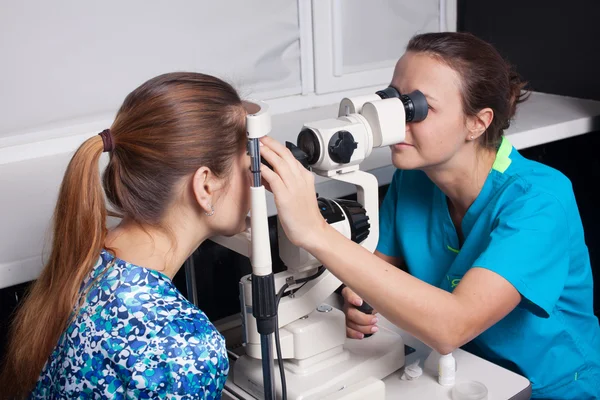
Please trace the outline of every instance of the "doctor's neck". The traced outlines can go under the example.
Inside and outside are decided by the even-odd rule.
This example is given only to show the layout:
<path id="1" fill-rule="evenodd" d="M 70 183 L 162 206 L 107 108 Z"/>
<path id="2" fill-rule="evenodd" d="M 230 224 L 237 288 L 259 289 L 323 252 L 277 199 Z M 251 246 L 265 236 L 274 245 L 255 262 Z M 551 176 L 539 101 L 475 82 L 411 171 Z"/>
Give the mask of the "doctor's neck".
<path id="1" fill-rule="evenodd" d="M 424 170 L 428 176 L 440 189 L 447 197 L 457 212 L 464 215 L 468 209 L 473 203 L 481 191 L 491 170 L 496 158 L 496 150 L 479 146 L 475 142 L 465 146 L 449 160 L 443 164 L 430 167 Z"/>

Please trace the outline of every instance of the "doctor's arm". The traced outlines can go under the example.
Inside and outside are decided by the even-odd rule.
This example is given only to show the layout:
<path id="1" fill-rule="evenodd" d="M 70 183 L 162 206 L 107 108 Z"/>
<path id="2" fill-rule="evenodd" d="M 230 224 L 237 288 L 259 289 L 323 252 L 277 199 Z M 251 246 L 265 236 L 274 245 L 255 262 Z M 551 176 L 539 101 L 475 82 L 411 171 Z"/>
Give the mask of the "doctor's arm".
<path id="1" fill-rule="evenodd" d="M 356 308 L 363 304 L 363 299 L 349 287 L 345 286 L 341 292 L 344 301 L 343 310 L 346 317 L 346 333 L 349 338 L 360 339 L 364 338 L 366 334 L 372 334 L 379 328 L 375 329 L 377 321 L 376 316 L 377 311 L 375 310 L 370 314 L 360 311 Z M 374 254 L 389 264 L 406 271 L 406 267 L 401 257 L 394 257 L 386 255 L 376 250 Z"/>
<path id="2" fill-rule="evenodd" d="M 347 239 L 324 221 L 319 213 L 314 192 L 314 177 L 297 162 L 285 147 L 270 138 L 264 138 L 262 153 L 266 160 L 274 166 L 275 172 L 264 166 L 261 172 L 274 194 L 280 221 L 293 243 L 304 248 L 315 256 L 335 275 L 379 312 L 392 322 L 442 354 L 450 352 L 468 342 L 493 325 L 517 307 L 528 288 L 520 282 L 531 282 L 530 275 L 517 276 L 513 269 L 527 270 L 532 265 L 540 264 L 536 271 L 546 267 L 546 263 L 540 263 L 540 259 L 551 257 L 562 250 L 559 246 L 545 247 L 543 242 L 556 243 L 556 237 L 543 232 L 515 230 L 513 226 L 507 226 L 490 239 L 490 249 L 477 260 L 485 264 L 476 264 L 464 276 L 460 283 L 451 293 L 428 284 L 410 275 L 371 253 L 361 246 Z M 531 252 L 529 257 L 518 257 L 522 253 L 513 251 L 533 240 L 542 243 L 530 243 L 548 255 Z M 548 308 L 551 303 L 537 298 L 532 291 L 532 299 Z M 542 216 L 557 220 L 554 210 L 550 209 Z M 526 227 L 535 222 L 524 219 L 523 223 Z M 563 226 L 551 232 L 565 232 Z"/>
<path id="3" fill-rule="evenodd" d="M 505 279 L 496 273 L 482 268 L 471 268 L 451 294 L 422 281 L 395 267 L 374 255 L 362 247 L 348 240 L 329 226 L 324 226 L 318 242 L 311 243 L 306 249 L 327 266 L 329 270 L 361 296 L 372 306 L 393 323 L 405 330 L 442 354 L 446 354 L 468 342 L 490 327 L 505 316 L 517 306 L 521 300 L 519 292 Z"/>

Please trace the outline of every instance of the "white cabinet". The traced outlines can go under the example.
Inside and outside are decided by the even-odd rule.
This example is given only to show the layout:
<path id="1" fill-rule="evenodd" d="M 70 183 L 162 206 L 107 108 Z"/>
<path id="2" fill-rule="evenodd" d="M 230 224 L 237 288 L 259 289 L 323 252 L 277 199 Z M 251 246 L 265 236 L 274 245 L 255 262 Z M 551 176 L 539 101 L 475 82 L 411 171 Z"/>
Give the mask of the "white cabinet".
<path id="1" fill-rule="evenodd" d="M 389 83 L 395 63 L 403 53 L 410 38 L 415 34 L 419 33 L 456 30 L 456 1 L 436 0 L 313 0 L 314 57 L 316 93 L 325 93 Z"/>

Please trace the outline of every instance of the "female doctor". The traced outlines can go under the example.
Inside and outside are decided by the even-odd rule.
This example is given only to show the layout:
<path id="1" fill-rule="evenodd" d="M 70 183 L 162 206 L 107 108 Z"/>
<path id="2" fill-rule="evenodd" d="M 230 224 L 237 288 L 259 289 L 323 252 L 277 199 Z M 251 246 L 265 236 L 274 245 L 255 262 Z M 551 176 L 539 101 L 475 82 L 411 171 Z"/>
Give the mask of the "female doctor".
<path id="1" fill-rule="evenodd" d="M 570 399 L 598 398 L 600 394 L 600 328 L 592 306 L 592 274 L 581 221 L 570 180 L 556 170 L 522 157 L 503 134 L 522 97 L 523 84 L 491 45 L 466 33 L 433 33 L 414 36 L 396 66 L 391 85 L 404 94 L 418 89 L 426 95 L 430 113 L 424 121 L 407 124 L 405 142 L 392 146 L 392 162 L 397 169 L 380 210 L 380 238 L 375 255 L 341 235 L 324 221 L 317 208 L 313 174 L 305 170 L 284 146 L 269 138 L 263 138 L 262 154 L 274 169 L 263 166 L 262 173 L 274 194 L 281 222 L 290 240 L 313 254 L 348 287 L 344 291 L 348 336 L 358 338 L 377 331 L 377 318 L 357 310 L 363 299 L 389 320 L 444 355 L 463 345 L 470 351 L 527 377 L 532 382 L 533 398 Z"/>

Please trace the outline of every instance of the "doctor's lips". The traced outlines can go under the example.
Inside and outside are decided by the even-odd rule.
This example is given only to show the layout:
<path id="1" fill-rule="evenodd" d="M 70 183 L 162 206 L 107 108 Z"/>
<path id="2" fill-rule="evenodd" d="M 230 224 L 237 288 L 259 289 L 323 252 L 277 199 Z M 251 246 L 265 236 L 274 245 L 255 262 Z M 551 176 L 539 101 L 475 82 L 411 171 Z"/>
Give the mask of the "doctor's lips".
<path id="1" fill-rule="evenodd" d="M 410 144 L 405 142 L 401 142 L 401 143 L 396 144 L 392 146 L 395 149 L 401 149 L 409 147 L 414 147 Z"/>

